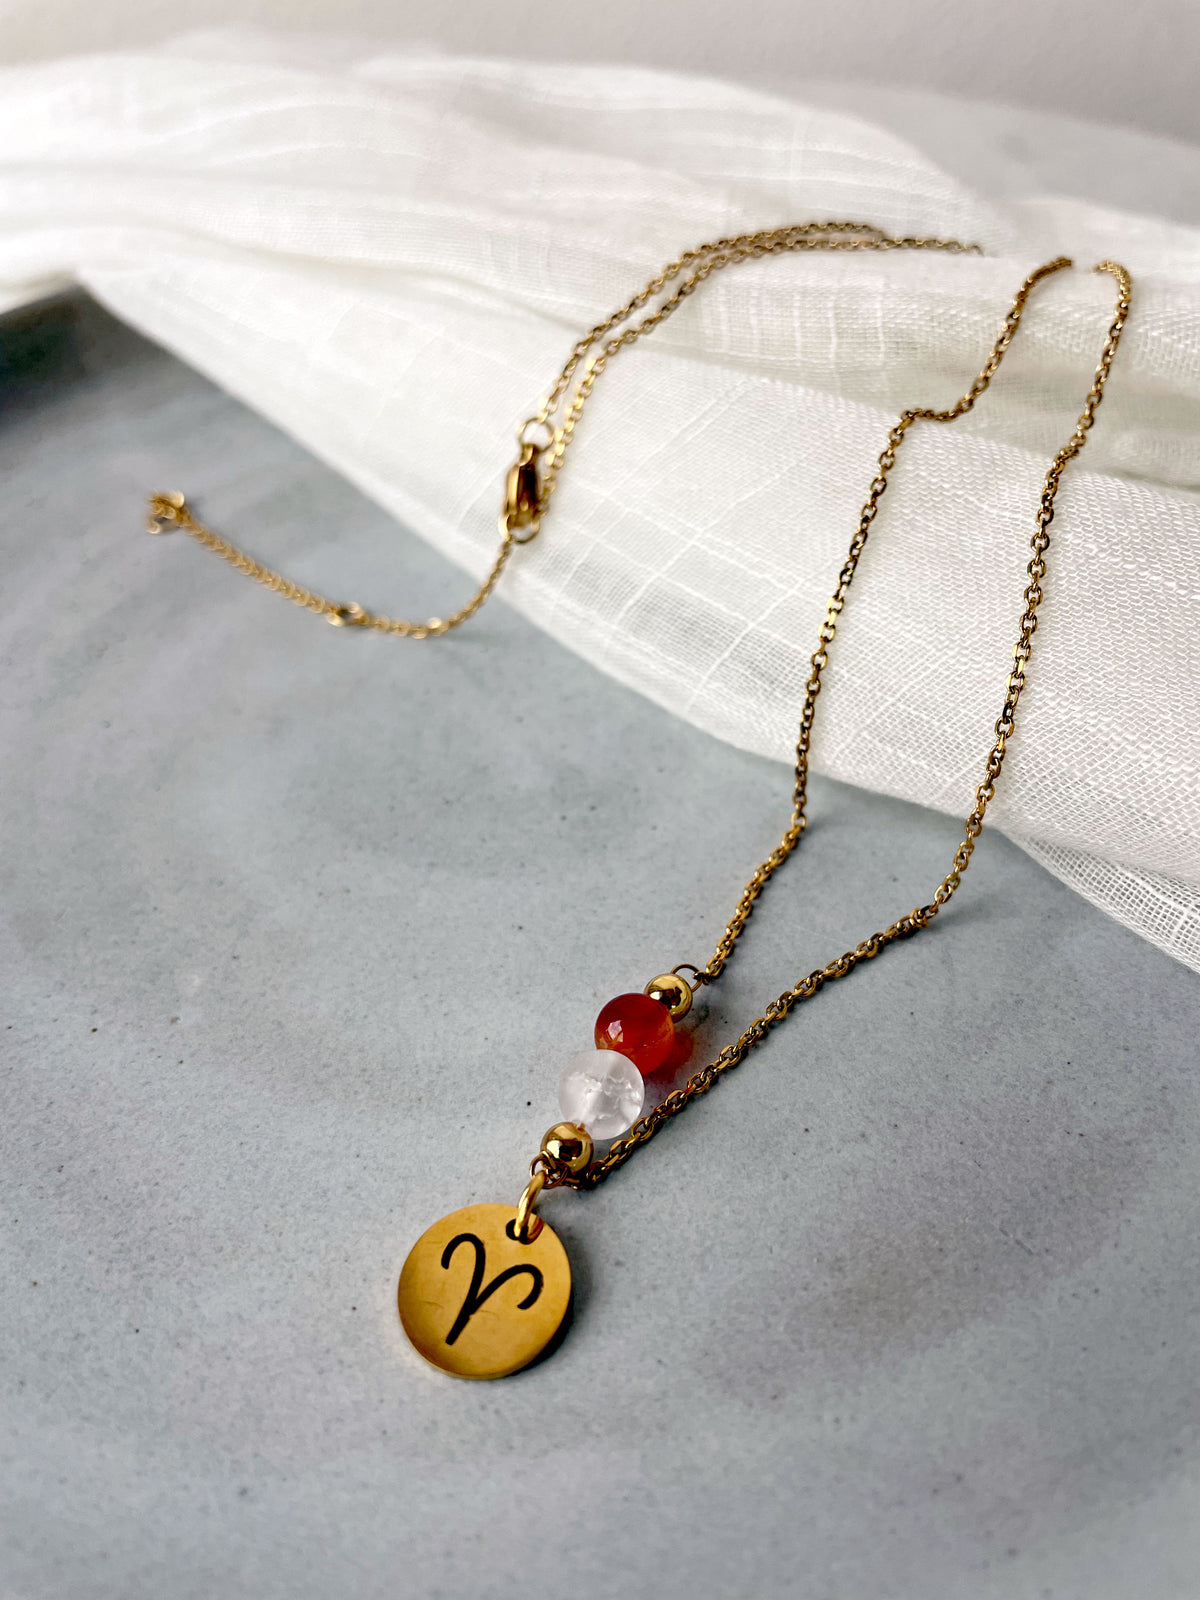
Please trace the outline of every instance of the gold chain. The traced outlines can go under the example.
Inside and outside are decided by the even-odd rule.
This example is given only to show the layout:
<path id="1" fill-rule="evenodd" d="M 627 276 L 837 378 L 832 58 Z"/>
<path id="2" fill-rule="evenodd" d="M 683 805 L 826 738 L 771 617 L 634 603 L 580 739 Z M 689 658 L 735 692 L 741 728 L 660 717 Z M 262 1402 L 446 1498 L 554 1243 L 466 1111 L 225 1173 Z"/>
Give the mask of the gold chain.
<path id="1" fill-rule="evenodd" d="M 594 1188 L 727 1071 L 739 1064 L 796 1005 L 815 996 L 826 983 L 843 977 L 891 944 L 927 928 L 959 886 L 975 848 L 1015 726 L 1015 717 L 1036 632 L 1056 497 L 1064 468 L 1083 449 L 1100 403 L 1131 304 L 1132 282 L 1124 267 L 1107 259 L 1092 270 L 1113 277 L 1117 286 L 1116 308 L 1083 409 L 1066 444 L 1057 452 L 1045 476 L 1028 563 L 1023 612 L 1001 712 L 994 729 L 994 741 L 950 872 L 943 878 L 929 904 L 917 908 L 803 978 L 771 1002 L 732 1044 L 640 1120 L 599 1159 L 577 1174 L 539 1153 L 530 1168 L 545 1172 L 547 1187 Z M 1064 256 L 1039 267 L 1021 286 L 986 362 L 967 392 L 950 409 L 909 408 L 890 431 L 819 635 L 800 721 L 791 819 L 778 847 L 755 869 L 707 968 L 695 970 L 697 986 L 713 981 L 721 972 L 768 879 L 795 848 L 805 830 L 808 757 L 816 700 L 842 608 L 899 450 L 915 420 L 949 423 L 969 411 L 988 387 L 1014 337 L 1031 291 L 1041 280 L 1073 264 Z"/>
<path id="2" fill-rule="evenodd" d="M 520 542 L 511 530 L 506 529 L 492 567 L 474 595 L 460 609 L 445 618 L 434 617 L 420 623 L 370 613 L 355 603 L 336 603 L 292 581 L 252 557 L 198 521 L 181 493 L 151 495 L 147 531 L 158 535 L 170 527 L 179 527 L 242 573 L 298 605 L 325 617 L 332 625 L 361 627 L 402 637 L 418 639 L 442 635 L 469 619 L 484 604 L 501 576 L 515 542 Z"/>
<path id="3" fill-rule="evenodd" d="M 566 453 L 595 382 L 616 353 L 668 318 L 714 272 L 739 262 L 791 251 L 931 249 L 955 253 L 978 253 L 978 247 L 933 237 L 892 237 L 867 224 L 828 221 L 749 233 L 705 244 L 674 259 L 618 310 L 577 342 L 539 410 L 518 430 L 519 458 L 509 472 L 500 524 L 501 541 L 491 568 L 471 599 L 449 617 L 413 622 L 370 613 L 359 605 L 334 602 L 283 577 L 196 521 L 182 493 L 151 496 L 149 531 L 180 527 L 247 576 L 331 622 L 417 639 L 442 635 L 472 617 L 492 593 L 514 547 L 537 535 Z M 1014 728 L 1037 625 L 1056 497 L 1064 467 L 1084 449 L 1131 306 L 1132 282 L 1124 267 L 1107 259 L 1092 269 L 1115 279 L 1117 305 L 1083 409 L 1066 444 L 1057 452 L 1046 474 L 1035 524 L 1014 661 L 991 747 L 954 862 L 927 905 L 917 908 L 806 976 L 771 1002 L 740 1036 L 611 1145 L 605 1157 L 576 1173 L 541 1152 L 531 1163 L 532 1178 L 547 1187 L 591 1188 L 601 1182 L 724 1073 L 739 1064 L 795 1006 L 892 944 L 927 928 L 956 891 L 971 860 Z M 805 831 L 809 753 L 816 701 L 840 615 L 899 450 L 916 420 L 948 424 L 970 411 L 989 386 L 1019 327 L 1029 296 L 1040 281 L 1073 264 L 1062 256 L 1036 269 L 1021 285 L 986 361 L 967 391 L 948 409 L 909 407 L 891 427 L 813 653 L 797 741 L 791 817 L 778 846 L 755 868 L 706 967 L 683 963 L 675 971 L 691 970 L 697 987 L 718 979 L 766 884 L 798 845 Z M 629 320 L 673 285 L 671 292 L 640 321 Z"/>
<path id="4" fill-rule="evenodd" d="M 936 238 L 890 237 L 870 225 L 834 221 L 758 231 L 712 242 L 678 256 L 630 300 L 575 345 L 541 408 L 518 430 L 519 458 L 508 474 L 505 501 L 500 516 L 500 543 L 489 571 L 467 603 L 448 616 L 411 621 L 370 612 L 357 603 L 336 602 L 289 579 L 253 557 L 198 521 L 182 493 L 160 493 L 150 496 L 147 530 L 157 535 L 172 527 L 183 530 L 246 576 L 336 626 L 355 627 L 415 640 L 441 636 L 470 619 L 490 597 L 516 545 L 528 543 L 537 535 L 565 453 L 596 380 L 614 354 L 669 317 L 712 273 L 729 265 L 767 255 L 806 250 L 885 251 L 904 249 L 933 249 L 954 253 L 978 253 L 978 247 Z M 587 353 L 672 284 L 672 293 L 641 321 L 606 340 L 594 356 Z M 552 422 L 581 363 L 583 372 L 559 423 Z M 528 438 L 531 429 L 540 432 L 540 444 Z"/>
<path id="5" fill-rule="evenodd" d="M 804 251 L 880 251 L 927 249 L 959 254 L 980 254 L 979 246 L 935 237 L 891 237 L 871 225 L 845 221 L 827 221 L 752 232 L 707 243 L 687 252 L 668 264 L 625 304 L 578 341 L 539 410 L 518 431 L 518 441 L 525 445 L 530 430 L 540 428 L 549 436 L 545 463 L 541 465 L 540 517 L 552 495 L 563 458 L 595 382 L 615 354 L 670 317 L 691 294 L 716 271 L 741 262 L 771 255 Z M 650 314 L 617 334 L 612 333 L 678 279 L 676 287 Z M 583 373 L 559 423 L 554 422 L 573 377 L 582 365 Z"/>

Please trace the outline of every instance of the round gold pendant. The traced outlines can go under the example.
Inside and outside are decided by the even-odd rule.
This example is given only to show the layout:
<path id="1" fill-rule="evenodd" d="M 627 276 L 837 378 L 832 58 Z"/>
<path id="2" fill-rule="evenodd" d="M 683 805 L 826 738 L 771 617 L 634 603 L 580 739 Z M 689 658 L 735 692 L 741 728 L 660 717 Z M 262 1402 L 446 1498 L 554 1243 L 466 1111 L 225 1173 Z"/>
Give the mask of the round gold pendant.
<path id="1" fill-rule="evenodd" d="M 572 1298 L 570 1265 L 562 1242 L 545 1222 L 526 1244 L 516 1237 L 516 1210 L 503 1204 L 480 1204 L 456 1211 L 437 1222 L 418 1239 L 406 1259 L 399 1279 L 398 1304 L 403 1329 L 418 1352 L 435 1366 L 452 1375 L 469 1379 L 489 1379 L 507 1376 L 530 1364 L 555 1339 Z"/>

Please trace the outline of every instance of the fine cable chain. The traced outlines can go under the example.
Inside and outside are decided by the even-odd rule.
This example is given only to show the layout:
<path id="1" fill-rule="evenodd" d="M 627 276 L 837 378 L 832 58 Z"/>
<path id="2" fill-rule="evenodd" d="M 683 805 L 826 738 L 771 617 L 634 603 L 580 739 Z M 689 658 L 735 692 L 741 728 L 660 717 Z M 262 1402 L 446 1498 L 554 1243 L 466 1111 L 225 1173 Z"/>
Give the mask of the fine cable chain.
<path id="1" fill-rule="evenodd" d="M 149 532 L 178 526 L 246 575 L 333 623 L 418 639 L 439 636 L 471 618 L 490 596 L 515 546 L 535 538 L 565 455 L 594 384 L 612 356 L 669 317 L 713 272 L 738 262 L 790 251 L 932 249 L 953 253 L 981 253 L 976 245 L 929 237 L 891 237 L 867 224 L 825 221 L 751 233 L 711 242 L 675 258 L 622 307 L 578 341 L 539 411 L 517 430 L 521 456 L 509 473 L 506 504 L 500 518 L 501 543 L 491 569 L 467 604 L 446 618 L 412 622 L 369 613 L 356 604 L 337 604 L 273 572 L 196 520 L 181 493 L 151 496 Z M 951 868 L 928 905 L 913 910 L 784 991 L 727 1047 L 612 1144 L 604 1157 L 576 1173 L 540 1152 L 529 1165 L 533 1181 L 522 1201 L 531 1208 L 533 1187 L 592 1189 L 752 1050 L 793 1008 L 892 943 L 926 929 L 958 888 L 970 862 L 1011 739 L 1035 629 L 1061 472 L 1086 444 L 1131 306 L 1132 282 L 1124 266 L 1106 259 L 1092 269 L 1115 279 L 1117 306 L 1084 407 L 1069 440 L 1056 454 L 1045 476 L 1028 563 L 1025 605 L 994 741 Z M 1018 290 L 993 349 L 966 393 L 948 409 L 908 408 L 890 430 L 811 660 L 797 743 L 791 819 L 778 845 L 753 872 L 706 968 L 683 962 L 674 971 L 692 971 L 695 989 L 718 979 L 766 884 L 797 846 L 806 828 L 808 761 L 816 699 L 840 615 L 899 450 L 915 420 L 950 423 L 968 412 L 987 389 L 1017 331 L 1029 296 L 1040 281 L 1074 264 L 1061 256 L 1033 271 Z M 615 334 L 618 328 L 679 278 L 673 292 L 645 318 Z M 584 369 L 565 408 L 563 400 L 581 363 Z M 542 430 L 542 444 L 529 440 L 532 429 Z"/>
<path id="2" fill-rule="evenodd" d="M 878 251 L 932 249 L 959 254 L 980 254 L 979 246 L 933 237 L 893 237 L 868 224 L 832 220 L 763 230 L 717 240 L 684 253 L 669 263 L 621 308 L 578 341 L 540 409 L 517 432 L 522 455 L 510 472 L 505 506 L 500 515 L 500 543 L 489 571 L 467 603 L 446 617 L 412 621 L 370 612 L 357 603 L 336 602 L 295 582 L 255 558 L 196 519 L 183 493 L 160 493 L 150 496 L 147 530 L 155 535 L 177 527 L 246 576 L 336 626 L 356 627 L 417 641 L 440 636 L 470 620 L 492 594 L 516 545 L 528 543 L 539 533 L 541 517 L 552 495 L 564 455 L 595 382 L 613 355 L 668 318 L 713 272 L 730 265 L 768 255 L 807 250 Z M 607 341 L 595 356 L 585 360 L 593 347 L 681 277 L 671 295 L 642 321 Z M 551 423 L 581 362 L 585 370 L 558 427 Z M 544 450 L 526 437 L 533 427 L 542 430 Z"/>
<path id="3" fill-rule="evenodd" d="M 1117 287 L 1116 308 L 1084 406 L 1068 441 L 1054 456 L 1043 483 L 1027 569 L 1028 583 L 1002 709 L 994 729 L 995 738 L 950 871 L 942 880 L 929 904 L 916 908 L 824 966 L 814 970 L 768 1004 L 736 1040 L 611 1144 L 606 1155 L 576 1174 L 541 1151 L 530 1164 L 531 1178 L 542 1188 L 594 1189 L 727 1071 L 738 1065 L 797 1004 L 813 997 L 828 982 L 842 978 L 889 945 L 927 928 L 957 890 L 975 849 L 1015 725 L 1015 719 L 1036 632 L 1056 497 L 1064 468 L 1085 447 L 1132 304 L 1132 281 L 1124 266 L 1106 259 L 1092 269 L 1113 278 Z M 719 976 L 766 882 L 797 845 L 804 831 L 809 746 L 817 696 L 840 614 L 900 446 L 915 420 L 949 423 L 968 412 L 987 389 L 1015 335 L 1030 294 L 1040 281 L 1074 264 L 1062 256 L 1036 269 L 1020 287 L 988 359 L 967 392 L 947 410 L 907 408 L 891 429 L 836 588 L 831 597 L 811 664 L 797 747 L 792 820 L 779 845 L 752 876 L 707 968 L 694 969 L 697 988 Z"/>
<path id="4" fill-rule="evenodd" d="M 928 249 L 957 254 L 982 254 L 979 246 L 936 237 L 889 236 L 871 225 L 844 221 L 826 221 L 758 231 L 713 241 L 690 250 L 666 265 L 637 295 L 578 341 L 540 409 L 518 431 L 518 442 L 524 446 L 530 429 L 541 428 L 548 437 L 549 460 L 542 469 L 538 514 L 539 519 L 553 493 L 559 469 L 593 385 L 612 356 L 670 317 L 711 274 L 729 265 L 776 254 L 804 251 L 887 251 L 901 249 Z M 645 318 L 604 343 L 593 357 L 590 350 L 683 274 L 683 280 L 668 298 Z M 582 362 L 584 373 L 558 427 L 552 425 L 572 377 Z"/>

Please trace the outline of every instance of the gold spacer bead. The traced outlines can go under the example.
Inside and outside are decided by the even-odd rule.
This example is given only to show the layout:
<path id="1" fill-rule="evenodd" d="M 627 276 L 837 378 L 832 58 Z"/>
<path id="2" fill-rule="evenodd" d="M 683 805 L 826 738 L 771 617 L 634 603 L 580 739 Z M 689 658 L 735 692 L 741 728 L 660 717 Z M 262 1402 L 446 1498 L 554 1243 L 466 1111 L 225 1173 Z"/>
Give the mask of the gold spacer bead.
<path id="1" fill-rule="evenodd" d="M 583 1126 L 569 1123 L 558 1123 L 548 1130 L 542 1140 L 541 1151 L 552 1164 L 563 1165 L 573 1176 L 582 1173 L 593 1162 L 594 1144 L 591 1136 Z"/>
<path id="2" fill-rule="evenodd" d="M 692 990 L 685 979 L 673 973 L 656 976 L 645 986 L 644 993 L 660 1002 L 666 1006 L 673 1020 L 678 1021 L 689 1013 L 692 1003 Z"/>

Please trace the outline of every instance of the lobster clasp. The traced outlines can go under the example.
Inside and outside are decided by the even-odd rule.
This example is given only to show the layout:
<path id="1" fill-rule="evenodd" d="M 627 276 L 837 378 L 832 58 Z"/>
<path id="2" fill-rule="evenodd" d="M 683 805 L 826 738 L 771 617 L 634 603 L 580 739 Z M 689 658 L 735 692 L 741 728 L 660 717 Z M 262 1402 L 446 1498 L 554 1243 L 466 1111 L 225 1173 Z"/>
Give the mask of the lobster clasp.
<path id="1" fill-rule="evenodd" d="M 514 536 L 515 542 L 524 543 L 535 537 L 539 529 L 542 506 L 537 462 L 540 452 L 534 443 L 526 442 L 522 445 L 521 455 L 509 470 L 507 477 L 505 506 L 501 520 L 503 531 Z M 524 538 L 517 538 L 515 530 L 526 530 Z"/>

